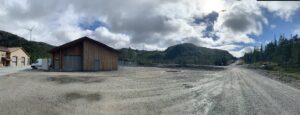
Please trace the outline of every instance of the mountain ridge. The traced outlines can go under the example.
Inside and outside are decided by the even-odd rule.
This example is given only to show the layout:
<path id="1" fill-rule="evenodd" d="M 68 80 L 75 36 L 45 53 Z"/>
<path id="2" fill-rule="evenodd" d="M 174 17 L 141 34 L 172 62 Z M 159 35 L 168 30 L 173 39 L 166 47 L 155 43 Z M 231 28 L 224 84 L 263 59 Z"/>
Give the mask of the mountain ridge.
<path id="1" fill-rule="evenodd" d="M 150 51 L 136 50 L 128 48 L 123 48 L 119 50 L 121 53 L 120 60 L 136 62 L 139 64 L 143 65 L 160 64 L 190 64 L 209 65 L 221 65 L 221 66 L 230 64 L 232 60 L 233 61 L 237 59 L 228 52 L 228 51 L 216 49 L 212 49 L 204 47 L 200 47 L 195 45 L 191 43 L 184 43 L 168 47 L 166 50 L 162 51 Z"/>

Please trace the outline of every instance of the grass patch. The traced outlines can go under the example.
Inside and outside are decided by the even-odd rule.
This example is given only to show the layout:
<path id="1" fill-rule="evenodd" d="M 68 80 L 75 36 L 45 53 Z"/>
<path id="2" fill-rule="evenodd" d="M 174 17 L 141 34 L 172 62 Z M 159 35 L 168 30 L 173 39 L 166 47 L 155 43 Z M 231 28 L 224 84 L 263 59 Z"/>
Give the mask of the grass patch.
<path id="1" fill-rule="evenodd" d="M 283 68 L 278 66 L 277 68 L 276 66 L 276 68 L 272 70 L 267 70 L 274 74 L 281 76 L 288 77 L 297 78 L 295 79 L 300 79 L 300 74 L 299 70 L 291 68 Z"/>
<path id="2" fill-rule="evenodd" d="M 300 79 L 300 72 L 294 72 L 284 71 L 280 71 L 281 74 L 284 74 L 290 77 L 293 77 L 297 79 Z"/>
<path id="3" fill-rule="evenodd" d="M 283 67 L 282 67 L 275 63 L 269 62 L 262 62 L 258 63 L 251 64 L 247 67 L 254 69 L 261 69 L 265 70 L 274 75 L 280 77 L 289 77 L 297 79 L 300 79 L 300 68 Z"/>

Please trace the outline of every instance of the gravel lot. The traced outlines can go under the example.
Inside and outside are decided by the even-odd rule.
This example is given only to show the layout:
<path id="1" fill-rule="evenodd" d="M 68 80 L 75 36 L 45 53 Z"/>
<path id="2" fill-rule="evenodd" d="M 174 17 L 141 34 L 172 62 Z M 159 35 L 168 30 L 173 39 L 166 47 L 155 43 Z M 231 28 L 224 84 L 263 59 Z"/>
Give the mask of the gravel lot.
<path id="1" fill-rule="evenodd" d="M 300 92 L 299 90 L 263 76 L 251 70 L 241 68 L 236 66 L 232 66 L 225 70 L 216 71 L 200 70 L 177 69 L 142 67 L 121 67 L 118 71 L 110 72 L 98 72 L 94 73 L 90 72 L 78 73 L 50 72 L 24 71 L 0 77 L 0 115 L 80 115 L 87 114 L 91 115 L 108 114 L 136 115 L 145 114 L 153 115 L 162 114 L 178 115 L 187 114 L 209 114 L 213 115 L 218 114 L 232 115 L 247 114 L 251 115 L 256 114 L 264 114 L 268 115 L 281 114 L 293 114 L 295 115 L 300 114 Z"/>
<path id="2" fill-rule="evenodd" d="M 24 66 L 22 67 L 0 67 L 0 76 L 2 76 L 14 73 L 25 70 L 31 69 L 31 67 L 29 66 Z"/>

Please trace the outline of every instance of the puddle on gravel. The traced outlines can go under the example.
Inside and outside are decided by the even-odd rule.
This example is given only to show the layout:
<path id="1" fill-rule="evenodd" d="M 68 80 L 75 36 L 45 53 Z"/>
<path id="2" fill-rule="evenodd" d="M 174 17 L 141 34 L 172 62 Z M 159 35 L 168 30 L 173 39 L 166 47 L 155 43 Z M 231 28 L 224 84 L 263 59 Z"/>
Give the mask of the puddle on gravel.
<path id="1" fill-rule="evenodd" d="M 97 93 L 86 94 L 82 94 L 77 92 L 69 92 L 71 93 L 67 93 L 64 95 L 64 99 L 68 102 L 75 100 L 82 99 L 86 99 L 86 100 L 91 102 L 98 101 L 101 99 L 101 95 Z"/>
<path id="2" fill-rule="evenodd" d="M 186 88 L 190 88 L 195 87 L 190 84 L 184 84 L 182 85 Z"/>
<path id="3" fill-rule="evenodd" d="M 179 70 L 168 70 L 165 72 L 176 72 L 174 73 L 178 72 L 182 72 Z"/>
<path id="4" fill-rule="evenodd" d="M 60 76 L 56 77 L 48 77 L 47 80 L 48 81 L 56 82 L 60 84 L 76 83 L 97 83 L 102 82 L 106 79 L 103 78 L 95 77 L 78 77 L 74 76 L 76 77 L 71 76 L 73 77 L 69 76 Z"/>

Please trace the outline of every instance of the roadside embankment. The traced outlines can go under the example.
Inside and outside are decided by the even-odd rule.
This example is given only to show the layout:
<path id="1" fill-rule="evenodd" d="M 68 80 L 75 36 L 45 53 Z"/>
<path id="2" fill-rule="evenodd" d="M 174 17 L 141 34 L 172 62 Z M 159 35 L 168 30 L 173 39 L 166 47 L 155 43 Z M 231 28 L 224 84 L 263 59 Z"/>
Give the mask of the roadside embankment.
<path id="1" fill-rule="evenodd" d="M 300 89 L 300 73 L 294 69 L 289 69 L 280 67 L 274 64 L 261 64 L 255 63 L 257 64 L 248 64 L 243 66 L 246 67 L 246 68 L 254 70 L 263 75 L 270 78 L 281 82 L 285 84 L 287 84 L 293 87 Z"/>

